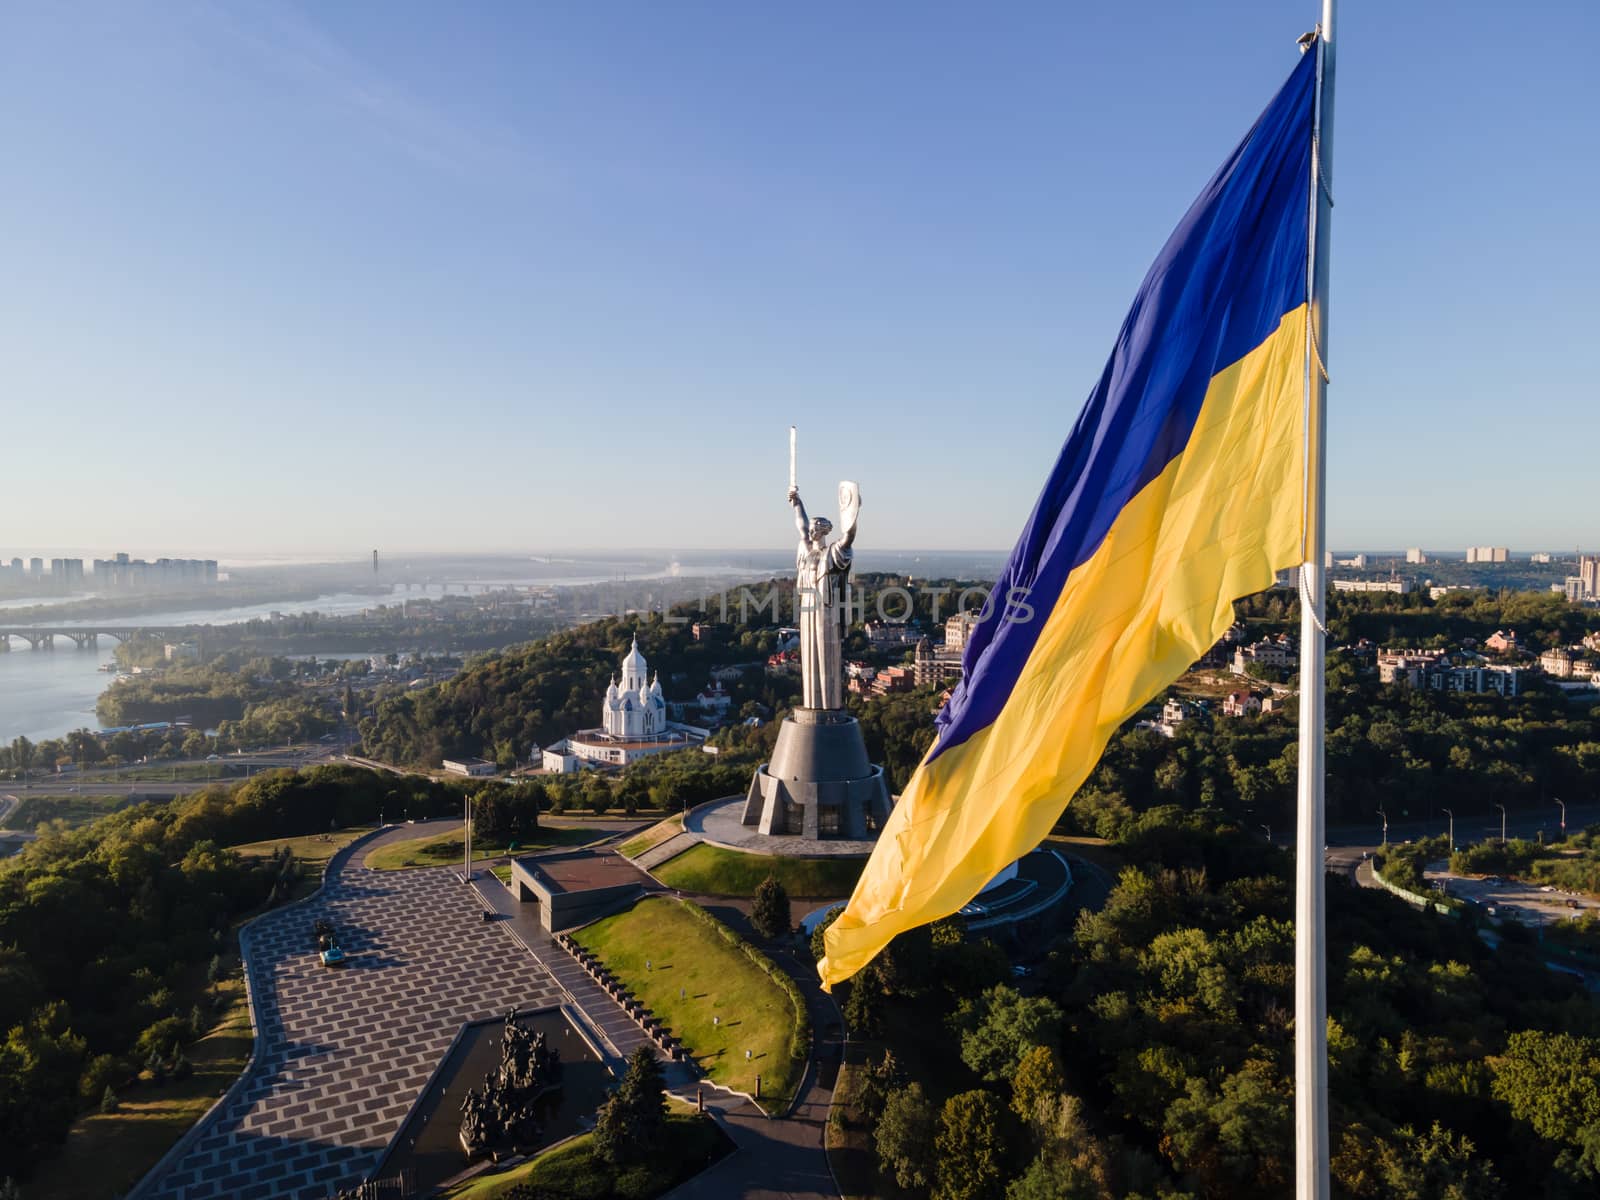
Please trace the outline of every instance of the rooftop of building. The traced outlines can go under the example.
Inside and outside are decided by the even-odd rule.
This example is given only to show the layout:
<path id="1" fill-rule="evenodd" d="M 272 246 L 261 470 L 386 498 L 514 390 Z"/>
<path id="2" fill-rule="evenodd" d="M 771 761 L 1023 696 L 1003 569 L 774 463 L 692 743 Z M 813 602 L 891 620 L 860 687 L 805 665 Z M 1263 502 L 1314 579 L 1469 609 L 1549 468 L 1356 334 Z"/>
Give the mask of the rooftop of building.
<path id="1" fill-rule="evenodd" d="M 617 853 L 580 850 L 556 855 L 518 858 L 519 865 L 552 893 L 567 893 L 634 884 L 643 886 L 647 877 Z"/>

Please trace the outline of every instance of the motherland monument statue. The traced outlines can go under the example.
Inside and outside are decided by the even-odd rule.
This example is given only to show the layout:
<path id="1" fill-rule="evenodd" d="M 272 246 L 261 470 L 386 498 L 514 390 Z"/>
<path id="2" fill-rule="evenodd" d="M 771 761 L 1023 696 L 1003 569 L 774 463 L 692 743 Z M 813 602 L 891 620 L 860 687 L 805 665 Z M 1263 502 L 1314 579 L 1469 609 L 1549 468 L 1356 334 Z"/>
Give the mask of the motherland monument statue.
<path id="1" fill-rule="evenodd" d="M 796 474 L 796 429 L 791 426 L 789 502 L 798 532 L 796 595 L 802 687 L 802 704 L 783 720 L 771 762 L 757 768 L 746 797 L 742 824 L 757 826 L 760 833 L 818 839 L 870 840 L 886 820 L 891 805 L 881 767 L 869 763 L 858 721 L 845 709 L 842 647 L 849 596 L 848 583 L 861 500 L 860 486 L 850 480 L 839 483 L 839 536 L 830 541 L 834 524 L 824 517 L 809 518 L 799 493 Z"/>

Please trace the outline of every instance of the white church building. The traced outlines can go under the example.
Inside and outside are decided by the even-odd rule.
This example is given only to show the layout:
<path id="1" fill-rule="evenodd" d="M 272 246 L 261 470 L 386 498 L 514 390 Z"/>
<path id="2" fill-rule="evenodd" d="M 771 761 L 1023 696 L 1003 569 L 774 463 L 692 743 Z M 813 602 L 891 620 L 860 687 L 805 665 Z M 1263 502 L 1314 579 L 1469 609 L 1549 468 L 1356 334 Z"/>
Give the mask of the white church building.
<path id="1" fill-rule="evenodd" d="M 602 702 L 601 727 L 579 731 L 542 751 L 542 765 L 548 772 L 569 773 L 587 765 L 624 766 L 647 756 L 699 744 L 706 737 L 706 731 L 668 721 L 667 705 L 658 676 L 652 680 L 648 675 L 647 663 L 635 640 L 621 664 L 621 678 L 613 677 Z"/>

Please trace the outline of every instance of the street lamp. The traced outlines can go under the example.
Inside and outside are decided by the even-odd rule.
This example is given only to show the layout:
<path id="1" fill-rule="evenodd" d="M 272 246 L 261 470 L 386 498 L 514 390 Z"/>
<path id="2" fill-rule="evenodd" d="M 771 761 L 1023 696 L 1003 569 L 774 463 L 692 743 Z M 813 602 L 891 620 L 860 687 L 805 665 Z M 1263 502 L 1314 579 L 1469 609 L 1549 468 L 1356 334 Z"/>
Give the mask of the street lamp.
<path id="1" fill-rule="evenodd" d="M 1506 822 L 1507 818 L 1506 809 L 1503 804 L 1497 804 L 1494 806 L 1502 812 L 1502 833 L 1501 841 L 1504 845 L 1507 840 L 1507 831 Z"/>
<path id="2" fill-rule="evenodd" d="M 1388 824 L 1386 811 L 1381 806 L 1376 810 L 1382 821 L 1382 835 L 1380 848 L 1386 847 L 1387 841 L 1387 830 Z"/>
<path id="3" fill-rule="evenodd" d="M 1453 831 L 1453 811 L 1447 808 L 1441 808 L 1441 811 L 1445 813 L 1449 818 L 1449 835 L 1448 840 L 1451 853 L 1455 850 Z"/>
<path id="4" fill-rule="evenodd" d="M 1558 798 L 1553 801 L 1560 807 L 1561 812 L 1560 827 L 1563 839 L 1565 838 L 1566 824 L 1566 810 L 1564 801 Z"/>

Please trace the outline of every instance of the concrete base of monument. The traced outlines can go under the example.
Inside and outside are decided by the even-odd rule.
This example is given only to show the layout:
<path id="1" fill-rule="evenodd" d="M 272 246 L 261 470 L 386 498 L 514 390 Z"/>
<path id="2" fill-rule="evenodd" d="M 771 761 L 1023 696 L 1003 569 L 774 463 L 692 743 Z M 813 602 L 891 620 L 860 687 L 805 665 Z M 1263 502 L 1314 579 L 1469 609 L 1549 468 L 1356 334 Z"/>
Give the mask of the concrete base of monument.
<path id="1" fill-rule="evenodd" d="M 787 858 L 864 858 L 870 854 L 875 844 L 873 839 L 810 838 L 800 835 L 765 835 L 755 827 L 743 825 L 742 818 L 747 801 L 745 796 L 732 796 L 703 804 L 692 809 L 685 823 L 686 831 L 708 844 L 743 853 Z"/>
<path id="2" fill-rule="evenodd" d="M 798 708 L 782 720 L 771 761 L 757 768 L 748 789 L 741 823 L 765 836 L 799 837 L 811 841 L 872 841 L 888 819 L 891 803 L 882 768 L 869 762 L 859 722 L 845 710 Z"/>

